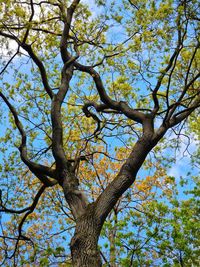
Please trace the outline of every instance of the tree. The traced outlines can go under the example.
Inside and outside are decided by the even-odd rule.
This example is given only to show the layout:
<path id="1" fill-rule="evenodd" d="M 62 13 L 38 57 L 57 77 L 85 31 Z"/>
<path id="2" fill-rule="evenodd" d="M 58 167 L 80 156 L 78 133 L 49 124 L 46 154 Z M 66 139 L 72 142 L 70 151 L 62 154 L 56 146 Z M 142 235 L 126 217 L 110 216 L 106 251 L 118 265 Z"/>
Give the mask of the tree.
<path id="1" fill-rule="evenodd" d="M 1 212 L 24 215 L 17 217 L 12 239 L 4 233 L 5 248 L 9 238 L 13 244 L 12 253 L 6 258 L 14 258 L 14 265 L 17 265 L 16 256 L 19 245 L 26 241 L 31 244 L 31 237 L 26 235 L 25 221 L 31 216 L 36 208 L 50 212 L 51 206 L 41 202 L 46 196 L 53 201 L 56 193 L 61 198 L 60 189 L 64 192 L 64 196 L 71 213 L 68 222 L 73 219 L 75 223 L 75 232 L 70 243 L 73 266 L 101 266 L 101 258 L 98 246 L 99 235 L 106 219 L 121 197 L 131 186 L 150 152 L 158 153 L 158 143 L 166 145 L 170 134 L 174 132 L 179 136 L 187 125 L 187 119 L 200 106 L 199 73 L 199 41 L 198 30 L 199 24 L 198 1 L 145 1 L 122 1 L 116 2 L 98 1 L 88 4 L 79 0 L 67 1 L 8 1 L 1 4 L 0 11 L 2 15 L 0 27 L 2 56 L 1 83 L 2 121 L 7 129 L 3 132 L 1 150 L 5 156 L 2 167 L 3 179 L 1 195 Z M 130 154 L 118 164 L 118 169 L 112 172 L 109 166 L 104 169 L 104 173 L 98 176 L 97 164 L 106 164 L 103 155 L 111 159 L 114 153 L 114 146 L 110 140 L 114 140 L 117 151 L 123 149 Z M 96 172 L 92 177 L 87 175 L 92 167 Z M 24 194 L 21 200 L 16 198 L 18 193 Z M 61 201 L 61 207 L 64 211 L 65 204 Z M 96 190 L 96 183 L 100 184 L 100 189 Z M 89 191 L 90 195 L 86 196 L 84 189 Z M 40 264 L 47 265 L 46 258 Z M 14 187 L 16 195 L 10 194 Z M 9 120 L 5 119 L 9 110 Z"/>

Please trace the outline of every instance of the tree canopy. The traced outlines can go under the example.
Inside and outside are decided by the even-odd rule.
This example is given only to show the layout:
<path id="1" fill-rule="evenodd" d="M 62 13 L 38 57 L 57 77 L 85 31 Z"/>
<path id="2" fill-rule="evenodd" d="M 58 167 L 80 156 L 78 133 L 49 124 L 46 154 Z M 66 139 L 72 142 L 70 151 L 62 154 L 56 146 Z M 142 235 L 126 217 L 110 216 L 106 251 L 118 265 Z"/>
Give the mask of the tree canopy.
<path id="1" fill-rule="evenodd" d="M 199 249 L 198 232 L 199 225 L 197 164 L 199 152 L 196 148 L 200 137 L 199 122 L 200 90 L 199 9 L 198 0 L 172 0 L 156 1 L 152 0 L 92 1 L 69 0 L 43 1 L 36 0 L 24 1 L 9 0 L 0 2 L 0 66 L 0 120 L 1 124 L 0 145 L 0 170 L 1 174 L 0 207 L 0 247 L 3 252 L 0 256 L 0 261 L 2 266 L 101 266 L 186 266 L 190 264 L 198 264 Z M 169 168 L 176 164 L 176 153 L 189 156 L 192 152 L 190 165 L 184 167 L 189 170 L 184 177 L 170 173 Z M 190 152 L 190 142 L 194 146 Z M 182 144 L 187 142 L 183 151 Z M 185 161 L 178 154 L 178 159 Z"/>

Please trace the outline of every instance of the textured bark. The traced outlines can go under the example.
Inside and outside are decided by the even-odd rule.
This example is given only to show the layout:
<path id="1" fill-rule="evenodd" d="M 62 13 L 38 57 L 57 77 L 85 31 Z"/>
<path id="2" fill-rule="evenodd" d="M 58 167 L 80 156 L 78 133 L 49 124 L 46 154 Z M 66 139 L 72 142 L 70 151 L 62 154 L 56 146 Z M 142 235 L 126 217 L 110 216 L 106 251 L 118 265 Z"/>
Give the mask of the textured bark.
<path id="1" fill-rule="evenodd" d="M 77 221 L 75 233 L 71 241 L 70 245 L 72 258 L 72 262 L 74 267 L 101 267 L 102 265 L 101 261 L 100 252 L 98 249 L 98 240 L 100 233 L 101 227 L 96 218 L 94 215 L 93 209 L 94 205 L 89 205 L 85 213 L 81 216 L 79 218 Z"/>
<path id="2" fill-rule="evenodd" d="M 85 211 L 87 207 L 88 203 L 87 199 L 84 193 L 80 190 L 79 189 L 79 182 L 73 171 L 71 170 L 70 166 L 65 166 L 65 168 L 61 171 L 60 175 L 61 185 L 62 186 L 65 197 L 66 200 L 71 210 L 73 216 L 76 221 Z"/>

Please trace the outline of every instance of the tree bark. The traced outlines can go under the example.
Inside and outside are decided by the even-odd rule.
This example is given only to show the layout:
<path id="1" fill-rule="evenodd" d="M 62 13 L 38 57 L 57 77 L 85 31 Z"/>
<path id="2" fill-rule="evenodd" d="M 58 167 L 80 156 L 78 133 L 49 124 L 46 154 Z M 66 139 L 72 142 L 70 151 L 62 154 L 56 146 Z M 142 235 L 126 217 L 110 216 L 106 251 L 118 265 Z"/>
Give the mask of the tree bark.
<path id="1" fill-rule="evenodd" d="M 96 218 L 93 211 L 94 209 L 94 205 L 92 204 L 90 205 L 89 205 L 85 213 L 81 216 L 77 220 L 75 232 L 70 244 L 72 259 L 72 263 L 74 267 L 101 267 L 102 265 L 100 254 L 100 252 L 98 248 L 98 241 L 101 229 L 101 227 Z"/>
<path id="2" fill-rule="evenodd" d="M 104 222 L 108 214 L 112 209 L 121 195 L 127 190 L 134 181 L 137 173 L 144 161 L 146 157 L 149 152 L 156 144 L 151 142 L 151 138 L 145 136 L 138 141 L 135 145 L 132 152 L 127 160 L 116 177 L 107 188 L 104 192 L 97 200 L 97 201 L 87 206 L 81 216 L 76 219 L 76 228 L 75 233 L 71 241 L 70 248 L 71 246 L 72 263 L 74 267 L 98 267 L 102 266 L 100 255 L 98 248 L 98 241 L 101 229 Z"/>

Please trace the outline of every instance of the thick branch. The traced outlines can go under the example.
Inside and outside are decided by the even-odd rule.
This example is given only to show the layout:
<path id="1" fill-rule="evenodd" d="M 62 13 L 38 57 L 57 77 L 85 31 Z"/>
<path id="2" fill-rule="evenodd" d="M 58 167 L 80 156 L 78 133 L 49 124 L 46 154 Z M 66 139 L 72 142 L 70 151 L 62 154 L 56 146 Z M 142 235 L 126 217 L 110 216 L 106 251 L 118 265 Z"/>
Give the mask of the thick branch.
<path id="1" fill-rule="evenodd" d="M 18 115 L 16 109 L 12 106 L 8 100 L 2 92 L 0 92 L 0 96 L 4 101 L 8 107 L 14 118 L 16 127 L 17 127 L 20 133 L 21 137 L 21 144 L 19 148 L 20 154 L 22 160 L 35 175 L 40 179 L 42 183 L 46 184 L 48 186 L 52 185 L 56 183 L 55 181 L 52 181 L 45 176 L 49 176 L 52 178 L 56 178 L 55 173 L 55 171 L 48 167 L 43 165 L 39 164 L 33 162 L 28 159 L 26 141 L 27 143 L 27 139 L 26 134 L 23 128 L 23 126 L 18 117 Z"/>
<path id="2" fill-rule="evenodd" d="M 42 62 L 35 53 L 30 45 L 25 44 L 21 44 L 21 46 L 24 50 L 28 52 L 29 55 L 34 62 L 37 66 L 39 68 L 42 80 L 42 82 L 47 93 L 50 97 L 52 100 L 53 96 L 53 93 L 51 88 L 48 82 L 47 74 L 44 66 Z"/>
<path id="3" fill-rule="evenodd" d="M 63 68 L 62 73 L 62 78 L 60 87 L 58 92 L 54 97 L 52 103 L 51 111 L 52 129 L 52 147 L 54 158 L 55 158 L 57 167 L 60 168 L 66 167 L 66 165 L 67 159 L 66 159 L 64 150 L 63 145 L 63 132 L 61 116 L 61 106 L 69 88 L 69 84 L 73 74 L 73 65 L 69 66 L 68 62 L 66 62 Z"/>
<path id="4" fill-rule="evenodd" d="M 65 15 L 66 10 L 65 9 L 64 5 L 61 5 L 60 7 L 64 22 L 64 27 L 61 39 L 60 46 L 61 56 L 64 63 L 69 60 L 69 56 L 67 52 L 67 46 L 69 37 L 70 38 L 69 34 L 72 20 L 72 18 L 76 8 L 78 5 L 79 4 L 80 0 L 74 0 L 70 6 L 67 10 L 67 14 Z"/>
<path id="5" fill-rule="evenodd" d="M 78 54 L 74 57 L 69 56 L 67 49 L 67 42 L 69 37 L 69 33 L 73 14 L 80 0 L 74 0 L 70 6 L 67 10 L 67 15 L 65 15 L 66 10 L 64 4 L 60 5 L 60 9 L 63 17 L 64 23 L 64 27 L 61 39 L 60 46 L 61 56 L 63 60 L 64 64 L 61 75 L 62 75 L 61 82 L 58 93 L 53 97 L 52 105 L 51 109 L 52 131 L 52 145 L 53 153 L 56 163 L 57 168 L 61 169 L 66 168 L 67 161 L 64 150 L 63 145 L 63 133 L 61 117 L 61 107 L 69 88 L 69 84 L 73 74 L 73 65 L 75 61 L 78 57 Z"/>
<path id="6" fill-rule="evenodd" d="M 143 136 L 140 140 L 138 140 L 133 149 L 130 155 L 126 161 L 123 165 L 119 173 L 116 177 L 108 186 L 105 190 L 98 198 L 96 202 L 96 215 L 101 224 L 102 224 L 108 214 L 112 209 L 118 200 L 125 191 L 132 185 L 135 180 L 137 173 L 142 165 L 146 157 L 151 150 L 156 144 L 150 141 L 152 140 Z"/>
<path id="7" fill-rule="evenodd" d="M 127 103 L 122 101 L 119 102 L 111 99 L 106 92 L 105 87 L 104 89 L 103 83 L 99 74 L 90 66 L 85 66 L 77 62 L 75 62 L 74 65 L 78 70 L 88 73 L 93 79 L 94 81 L 101 100 L 107 107 L 115 110 L 120 111 L 129 118 L 137 122 L 142 123 L 145 118 L 144 114 L 143 113 L 129 107 Z"/>
<path id="8" fill-rule="evenodd" d="M 88 108 L 93 107 L 97 110 L 95 111 L 103 111 L 107 106 L 105 104 L 97 105 L 95 102 L 89 101 L 86 103 L 85 103 L 82 109 L 84 113 L 86 116 L 87 117 L 92 117 L 97 123 L 97 127 L 93 134 L 94 136 L 100 131 L 101 121 L 96 114 L 95 114 Z"/>

